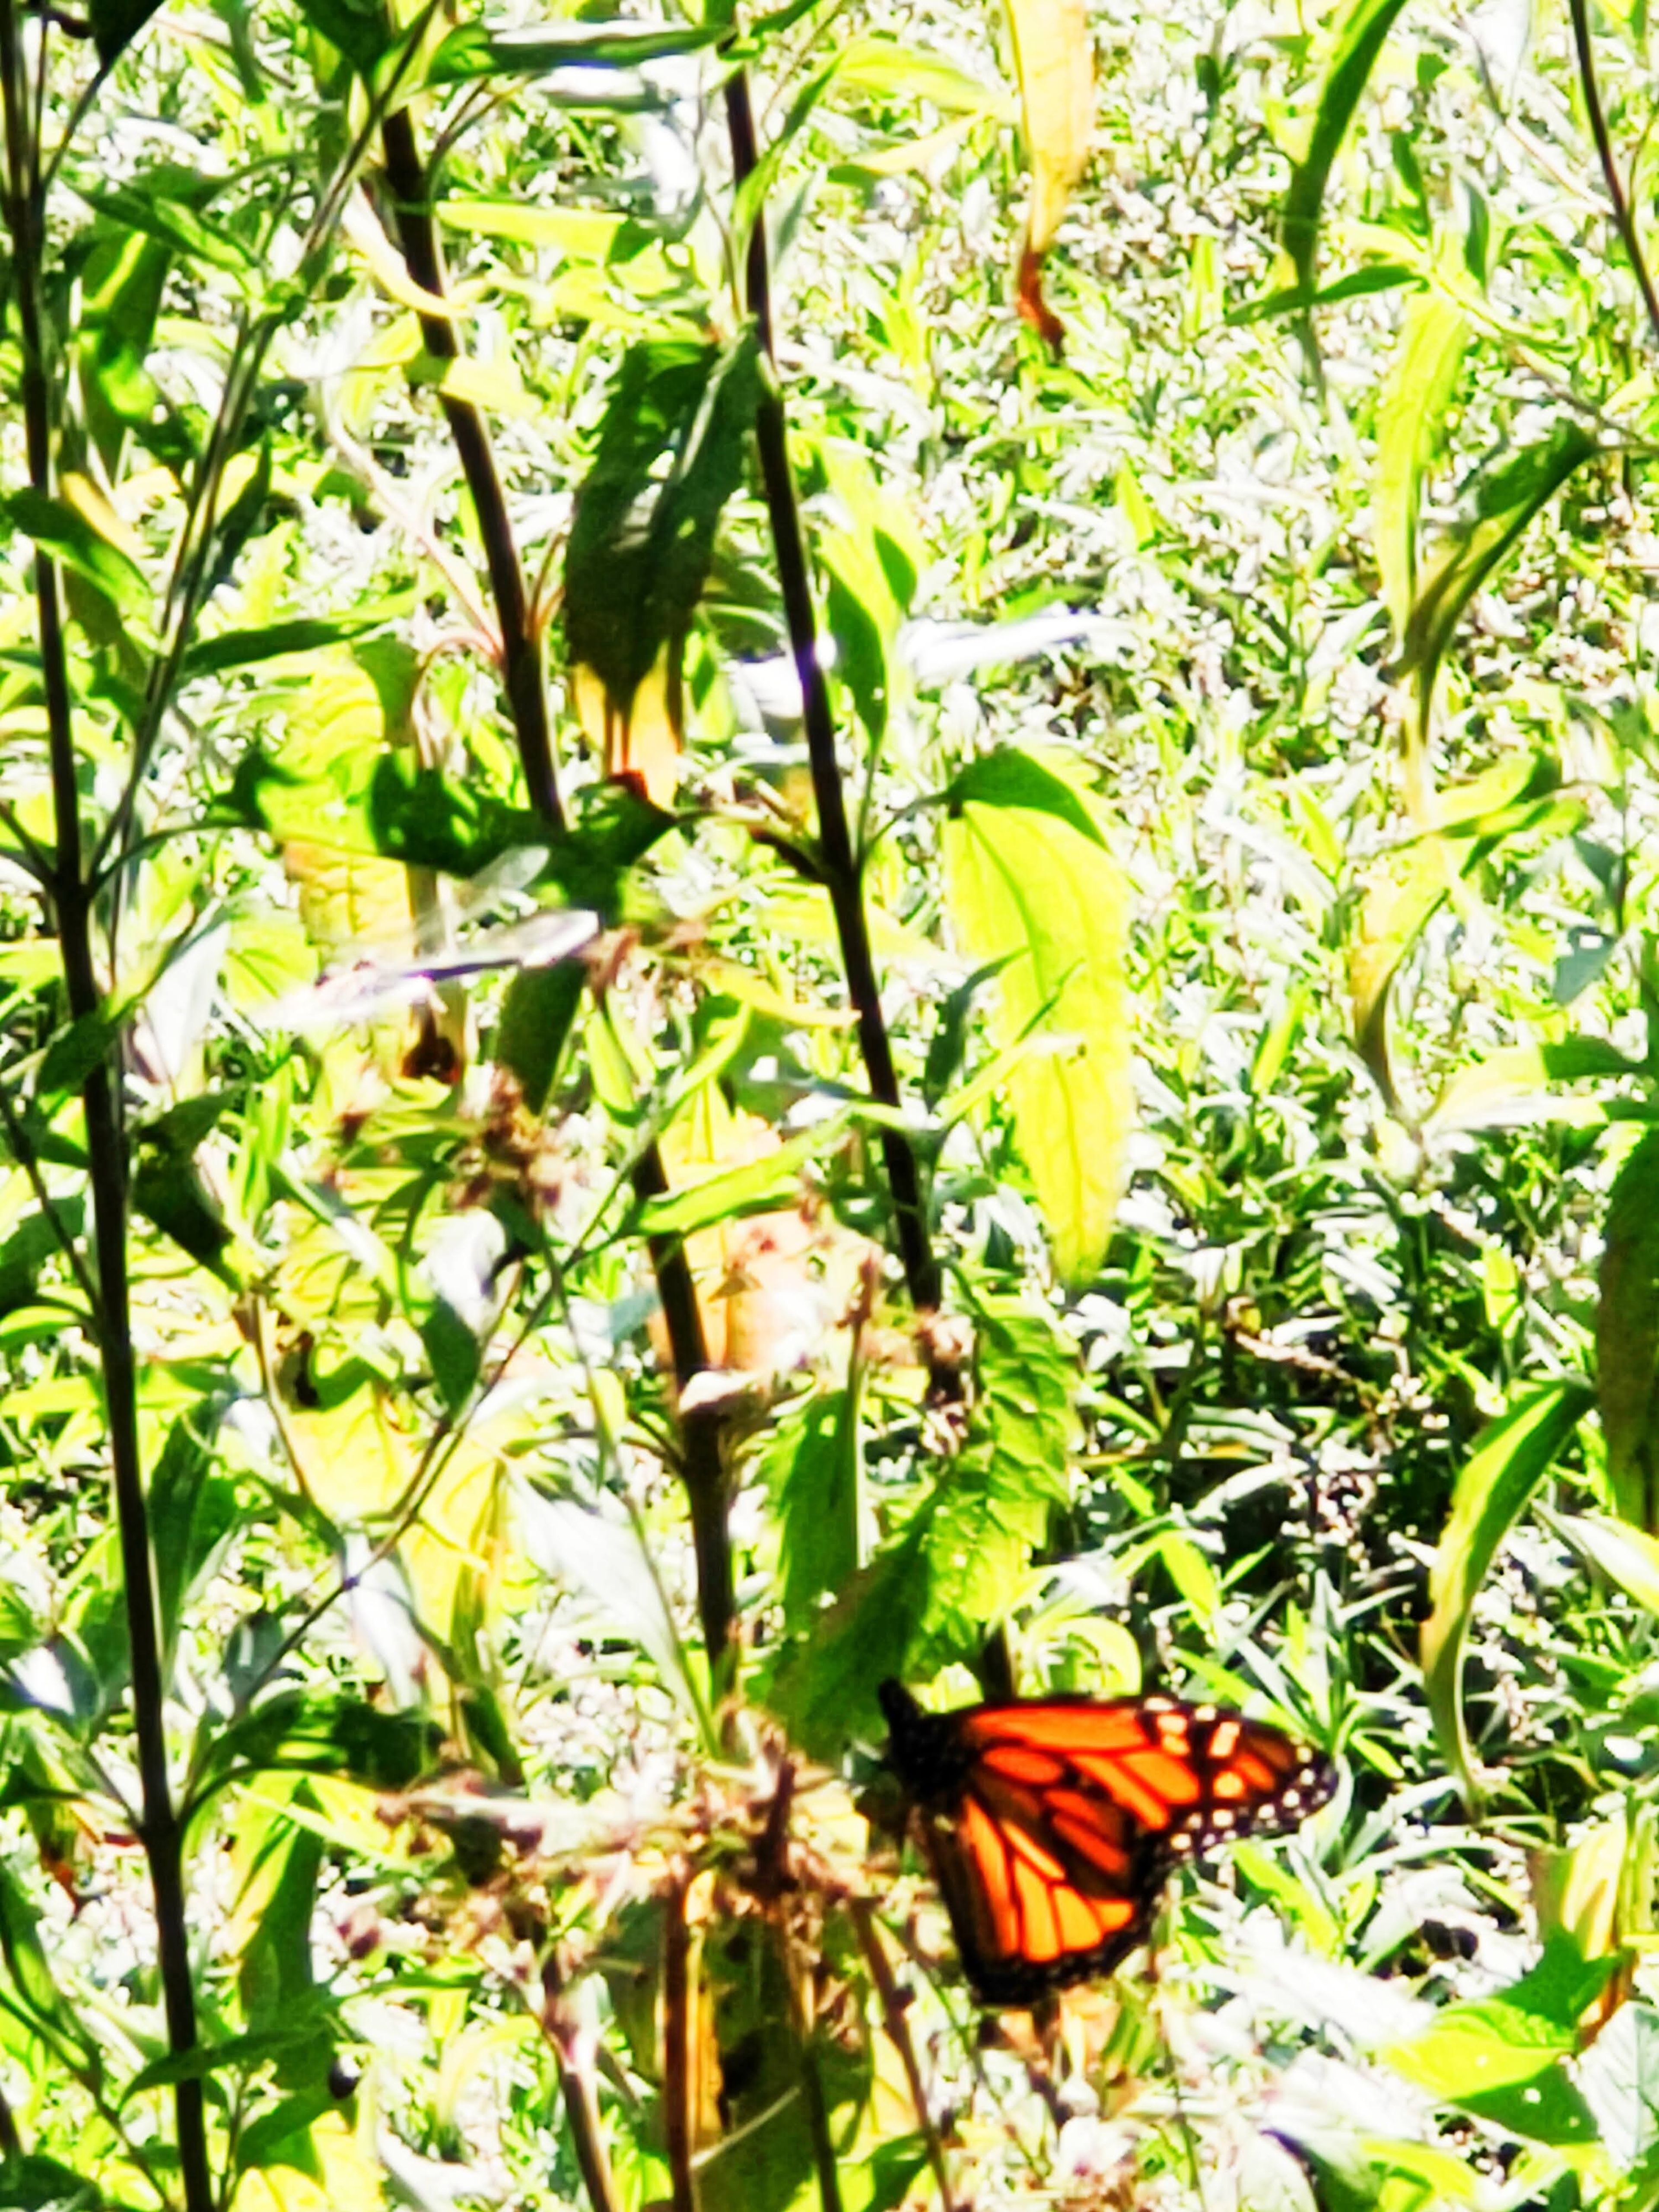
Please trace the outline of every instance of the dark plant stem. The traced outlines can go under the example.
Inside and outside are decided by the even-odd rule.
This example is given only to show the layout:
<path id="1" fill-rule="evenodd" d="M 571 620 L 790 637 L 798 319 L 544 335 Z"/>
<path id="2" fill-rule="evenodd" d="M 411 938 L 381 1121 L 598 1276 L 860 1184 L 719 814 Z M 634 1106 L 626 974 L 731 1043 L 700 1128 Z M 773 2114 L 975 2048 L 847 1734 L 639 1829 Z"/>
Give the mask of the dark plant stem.
<path id="1" fill-rule="evenodd" d="M 544 2002 L 540 2021 L 557 2063 L 563 2104 L 577 2164 L 593 2212 L 619 2212 L 619 2202 L 605 2143 L 593 2086 L 591 2061 L 581 2047 L 580 2035 L 563 1991 L 563 1983 L 556 1961 L 550 1960 L 544 1971 Z"/>
<path id="2" fill-rule="evenodd" d="M 442 392 L 440 398 L 476 510 L 501 635 L 502 677 L 530 796 L 538 812 L 556 830 L 562 828 L 540 638 L 532 629 L 527 595 L 502 483 L 484 420 L 476 404 Z M 425 292 L 445 297 L 444 273 L 430 209 L 430 183 L 420 156 L 410 110 L 404 106 L 384 118 L 380 138 L 400 243 L 411 276 Z M 420 318 L 425 349 L 439 361 L 456 361 L 461 354 L 453 321 L 431 313 Z"/>
<path id="3" fill-rule="evenodd" d="M 690 2044 L 690 1933 L 687 1919 L 687 1881 L 683 1868 L 675 1874 L 665 1898 L 663 1985 L 663 2098 L 665 2140 L 671 2179 L 672 2212 L 697 2212 L 692 2154 Z"/>
<path id="4" fill-rule="evenodd" d="M 866 1899 L 854 1899 L 849 1905 L 859 1941 L 881 2005 L 884 2028 L 900 2057 L 939 2196 L 940 2212 L 956 2212 L 943 2146 L 928 2107 L 926 2089 L 905 2014 L 905 2004 L 890 1962 L 872 1905 Z"/>
<path id="5" fill-rule="evenodd" d="M 1659 342 L 1659 295 L 1645 259 L 1631 204 L 1618 168 L 1595 74 L 1587 0 L 1569 0 L 1580 82 L 1588 118 L 1617 228 L 1641 293 L 1653 336 Z"/>
<path id="6" fill-rule="evenodd" d="M 127 1165 L 118 1093 L 106 1056 L 86 1077 L 82 1090 L 93 1209 L 97 1323 L 129 1639 L 143 1843 L 156 1916 L 158 1958 L 170 2051 L 177 2057 L 195 2049 L 197 2029 L 185 1905 L 182 1833 L 172 1797 L 167 1761 L 161 1659 L 139 1447 L 127 1269 Z M 68 669 L 56 563 L 37 548 L 35 582 L 56 840 L 52 884 L 70 1017 L 78 1022 L 96 1017 L 100 1000 L 94 951 L 92 896 L 84 872 Z M 14 0 L 0 0 L 0 69 L 7 142 L 6 216 L 11 240 L 21 359 L 21 382 L 30 483 L 43 495 L 51 488 L 51 399 L 40 297 L 42 221 Z M 201 2081 L 184 2080 L 173 2087 L 179 2167 L 187 2212 L 213 2212 Z"/>
<path id="7" fill-rule="evenodd" d="M 565 829 L 553 759 L 539 641 L 530 635 L 523 577 L 503 490 L 483 416 L 470 404 L 444 394 L 442 403 L 483 534 L 507 672 L 506 692 L 526 784 L 537 809 L 555 835 Z M 730 1648 L 735 1612 L 721 1421 L 714 1408 L 693 1408 L 682 1411 L 683 1473 L 697 1562 L 701 1620 L 717 1689 Z M 407 108 L 386 118 L 381 128 L 386 173 L 395 200 L 399 239 L 411 277 L 436 299 L 446 297 L 446 277 L 430 213 L 430 185 Z M 649 1248 L 669 1340 L 677 1392 L 680 1398 L 709 1364 L 694 1283 L 681 1242 L 652 1239 Z M 667 1192 L 668 1184 L 659 1147 L 653 1142 L 644 1153 L 633 1181 L 641 1203 Z M 436 358 L 458 359 L 459 346 L 452 321 L 436 313 L 422 318 L 424 343 Z"/>
<path id="8" fill-rule="evenodd" d="M 878 1103 L 896 1112 L 901 1103 L 895 1064 L 880 997 L 863 903 L 861 858 L 854 850 L 845 804 L 827 683 L 818 658 L 815 612 L 795 484 L 788 455 L 787 417 L 775 370 L 764 210 L 757 208 L 746 250 L 746 300 L 770 368 L 757 412 L 757 442 L 791 648 L 800 689 L 818 823 L 819 858 L 836 926 L 841 953 L 871 1092 Z M 939 1269 L 931 1247 L 917 1154 L 902 1130 L 888 1127 L 881 1132 L 882 1152 L 895 1210 L 900 1254 L 912 1304 L 920 1313 L 937 1310 L 940 1293 Z M 757 167 L 758 153 L 747 73 L 738 68 L 726 82 L 725 98 L 735 184 L 740 188 Z"/>
<path id="9" fill-rule="evenodd" d="M 700 1620 L 717 1698 L 729 1656 L 735 1621 L 734 1574 L 728 1520 L 728 1489 L 720 1413 L 714 1407 L 680 1406 L 682 1466 L 696 1560 Z M 658 1287 L 678 1395 L 683 1399 L 690 1383 L 710 1368 L 705 1332 L 684 1244 L 679 1238 L 652 1237 L 647 1243 Z M 635 1195 L 642 1204 L 666 1194 L 669 1188 L 659 1147 L 654 1142 L 645 1151 L 633 1176 Z"/>

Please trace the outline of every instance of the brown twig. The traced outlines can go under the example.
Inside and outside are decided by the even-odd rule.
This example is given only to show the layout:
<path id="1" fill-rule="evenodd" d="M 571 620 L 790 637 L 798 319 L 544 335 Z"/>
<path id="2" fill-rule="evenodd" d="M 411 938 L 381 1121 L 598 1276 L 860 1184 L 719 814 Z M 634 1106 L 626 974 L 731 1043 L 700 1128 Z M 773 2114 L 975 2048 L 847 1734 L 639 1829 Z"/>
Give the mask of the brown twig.
<path id="1" fill-rule="evenodd" d="M 818 823 L 819 856 L 834 914 L 848 994 L 856 1014 L 860 1046 L 872 1094 L 879 1104 L 896 1112 L 901 1102 L 890 1042 L 881 1003 L 863 902 L 863 857 L 854 850 L 843 795 L 827 681 L 818 657 L 816 618 L 797 495 L 788 453 L 786 410 L 776 377 L 764 209 L 756 208 L 746 250 L 745 295 L 769 368 L 757 410 L 756 432 L 763 486 L 793 658 L 799 685 Z M 881 1131 L 882 1151 L 896 1218 L 899 1248 L 912 1304 L 920 1314 L 937 1309 L 941 1279 L 930 1242 L 919 1164 L 913 1145 L 900 1129 L 889 1127 Z M 735 185 L 741 190 L 759 161 L 747 73 L 738 67 L 727 80 L 725 96 Z"/>
<path id="2" fill-rule="evenodd" d="M 501 629 L 503 681 L 530 796 L 538 812 L 556 830 L 563 827 L 563 811 L 558 792 L 540 639 L 530 623 L 527 596 L 503 486 L 483 414 L 473 403 L 441 389 L 440 398 L 475 507 Z M 417 148 L 410 111 L 406 106 L 386 116 L 381 125 L 382 149 L 399 240 L 411 276 L 425 292 L 440 298 L 445 295 L 444 272 L 430 207 L 430 182 Z M 459 360 L 461 348 L 451 318 L 429 313 L 420 317 L 425 349 L 440 362 Z"/>
<path id="3" fill-rule="evenodd" d="M 1595 75 L 1587 0 L 1569 0 L 1579 77 L 1588 118 L 1617 228 L 1641 293 L 1653 336 L 1659 341 L 1659 294 L 1645 259 L 1630 200 L 1619 171 Z"/>
<path id="4" fill-rule="evenodd" d="M 728 1482 L 723 1445 L 723 1424 L 717 1407 L 680 1406 L 681 1474 L 686 1491 L 696 1561 L 700 1619 L 717 1699 L 720 1692 L 720 1675 L 728 1664 L 735 1620 L 734 1577 L 728 1521 Z M 647 1241 L 658 1288 L 678 1395 L 683 1401 L 691 1382 L 710 1369 L 705 1331 L 684 1243 L 678 1237 L 656 1237 Z M 669 1188 L 659 1148 L 654 1142 L 642 1153 L 632 1179 L 636 1196 L 642 1205 L 666 1194 Z"/>
<path id="5" fill-rule="evenodd" d="M 849 1906 L 859 1942 L 881 2004 L 884 2027 L 901 2060 L 939 2196 L 940 2212 L 955 2212 L 944 2148 L 930 2114 L 925 2087 L 905 2015 L 904 2004 L 885 1951 L 872 1902 L 866 1899 L 853 1899 Z"/>
<path id="6" fill-rule="evenodd" d="M 555 1959 L 550 1956 L 543 1972 L 544 1999 L 539 2020 L 558 2068 L 562 2095 L 575 2158 L 593 2212 L 619 2212 L 619 2200 L 604 2140 L 590 2060 L 564 1991 L 563 1979 Z"/>

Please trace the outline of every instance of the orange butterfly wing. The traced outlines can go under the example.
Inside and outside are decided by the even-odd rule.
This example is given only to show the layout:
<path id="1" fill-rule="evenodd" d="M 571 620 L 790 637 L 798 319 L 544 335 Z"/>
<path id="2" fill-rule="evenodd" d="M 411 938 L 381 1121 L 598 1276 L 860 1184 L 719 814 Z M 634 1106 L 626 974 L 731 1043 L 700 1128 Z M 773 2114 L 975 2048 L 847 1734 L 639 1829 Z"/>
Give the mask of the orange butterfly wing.
<path id="1" fill-rule="evenodd" d="M 1334 1778 L 1328 1763 L 1278 1729 L 1230 1713 L 1165 1699 L 1013 1701 L 928 1715 L 895 1682 L 880 1692 L 891 1730 L 889 1757 L 918 1808 L 929 1853 L 970 1983 L 991 2003 L 1026 2004 L 1049 1990 L 1106 1972 L 1142 1939 L 1160 1886 L 1172 1864 L 1224 1838 L 1293 1826 L 1330 1795 Z"/>

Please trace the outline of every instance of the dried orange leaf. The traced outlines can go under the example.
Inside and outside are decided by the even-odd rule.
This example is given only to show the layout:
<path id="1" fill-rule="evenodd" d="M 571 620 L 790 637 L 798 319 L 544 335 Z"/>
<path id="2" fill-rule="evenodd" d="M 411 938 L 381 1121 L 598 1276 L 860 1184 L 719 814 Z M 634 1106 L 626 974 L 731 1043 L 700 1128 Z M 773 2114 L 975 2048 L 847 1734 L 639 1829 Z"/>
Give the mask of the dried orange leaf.
<path id="1" fill-rule="evenodd" d="M 1044 298 L 1042 284 L 1042 263 L 1058 229 L 1071 194 L 1086 164 L 1093 129 L 1094 88 L 1092 43 L 1083 0 L 1009 0 L 1010 20 L 1027 147 L 1032 171 L 1032 193 L 1017 277 L 1017 301 L 1020 313 L 1057 351 L 1063 340 L 1063 327 Z"/>

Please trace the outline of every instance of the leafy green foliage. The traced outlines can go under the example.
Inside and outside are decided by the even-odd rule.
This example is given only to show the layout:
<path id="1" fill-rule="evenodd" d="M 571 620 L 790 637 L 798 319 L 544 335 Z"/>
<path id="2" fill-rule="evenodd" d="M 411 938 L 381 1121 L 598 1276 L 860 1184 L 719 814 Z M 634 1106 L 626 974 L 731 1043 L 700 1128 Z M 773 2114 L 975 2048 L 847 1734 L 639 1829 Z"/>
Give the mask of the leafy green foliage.
<path id="1" fill-rule="evenodd" d="M 1655 641 L 1647 598 L 1656 400 L 1575 47 L 1522 9 L 1127 10 L 1093 17 L 1094 155 L 1083 44 L 1045 94 L 1054 115 L 1046 286 L 1065 361 L 1019 327 L 1012 53 L 983 9 L 556 20 L 228 0 L 205 17 L 143 5 L 9 13 L 12 177 L 40 180 L 38 222 L 8 193 L 0 783 L 0 2201 L 246 2212 L 471 2203 L 914 2212 L 927 2202 L 1638 2205 L 1653 2197 L 1659 1563 L 1652 1526 Z M 1268 1710 L 1337 1753 L 1341 1793 L 1293 1838 L 1182 1871 L 1110 1996 L 1067 1994 L 1051 2035 L 974 2029 L 927 1867 L 905 1846 L 874 1693 L 890 1674 L 940 1706 L 988 1691 L 1183 1694 Z M 1646 205 L 1655 59 L 1642 10 L 1593 27 L 1613 171 Z"/>

